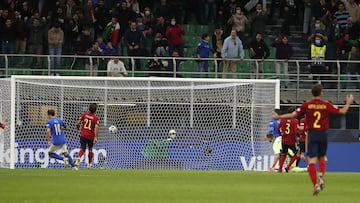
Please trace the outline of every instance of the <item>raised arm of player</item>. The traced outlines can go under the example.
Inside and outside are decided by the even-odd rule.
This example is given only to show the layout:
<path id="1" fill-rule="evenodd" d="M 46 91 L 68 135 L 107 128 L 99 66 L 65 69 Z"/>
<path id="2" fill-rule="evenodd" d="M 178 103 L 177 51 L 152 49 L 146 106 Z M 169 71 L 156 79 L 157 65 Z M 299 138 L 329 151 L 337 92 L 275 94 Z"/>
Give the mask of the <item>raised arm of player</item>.
<path id="1" fill-rule="evenodd" d="M 346 103 L 341 109 L 340 107 L 339 113 L 342 114 L 346 114 L 350 106 L 351 103 L 352 105 L 353 101 L 353 95 L 351 94 L 349 95 L 347 95 L 346 99 Z"/>
<path id="2" fill-rule="evenodd" d="M 278 113 L 274 112 L 273 113 L 272 115 L 273 119 L 283 119 L 294 118 L 298 116 L 298 115 L 296 111 L 291 112 L 293 113 L 288 113 L 280 115 Z"/>

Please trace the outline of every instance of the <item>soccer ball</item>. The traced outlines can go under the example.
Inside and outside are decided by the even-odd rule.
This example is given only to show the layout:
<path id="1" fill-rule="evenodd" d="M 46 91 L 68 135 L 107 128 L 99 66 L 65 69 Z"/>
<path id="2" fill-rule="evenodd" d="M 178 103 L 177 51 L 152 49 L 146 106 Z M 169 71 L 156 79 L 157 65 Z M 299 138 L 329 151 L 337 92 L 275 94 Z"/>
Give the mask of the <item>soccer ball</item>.
<path id="1" fill-rule="evenodd" d="M 172 129 L 173 130 L 169 130 L 169 136 L 172 140 L 173 139 L 176 137 L 176 131 Z"/>
<path id="2" fill-rule="evenodd" d="M 113 125 L 112 124 L 109 128 L 109 132 L 112 133 L 116 133 L 117 131 L 117 127 Z"/>

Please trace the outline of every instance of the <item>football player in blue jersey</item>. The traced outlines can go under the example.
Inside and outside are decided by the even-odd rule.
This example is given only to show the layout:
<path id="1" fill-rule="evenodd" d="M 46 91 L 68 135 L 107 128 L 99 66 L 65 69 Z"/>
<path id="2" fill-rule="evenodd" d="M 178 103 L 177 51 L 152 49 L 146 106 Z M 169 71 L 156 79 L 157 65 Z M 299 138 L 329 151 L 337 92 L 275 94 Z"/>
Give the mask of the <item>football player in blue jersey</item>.
<path id="1" fill-rule="evenodd" d="M 48 119 L 46 126 L 46 133 L 47 141 L 49 146 L 49 150 L 48 151 L 49 157 L 64 161 L 65 166 L 67 167 L 71 164 L 71 167 L 75 169 L 75 165 L 73 160 L 69 154 L 67 149 L 66 140 L 65 136 L 64 131 L 67 127 L 63 120 L 60 118 L 55 117 L 55 111 L 51 109 L 47 111 L 49 121 Z M 62 156 L 56 153 L 54 153 L 58 151 L 64 156 Z"/>

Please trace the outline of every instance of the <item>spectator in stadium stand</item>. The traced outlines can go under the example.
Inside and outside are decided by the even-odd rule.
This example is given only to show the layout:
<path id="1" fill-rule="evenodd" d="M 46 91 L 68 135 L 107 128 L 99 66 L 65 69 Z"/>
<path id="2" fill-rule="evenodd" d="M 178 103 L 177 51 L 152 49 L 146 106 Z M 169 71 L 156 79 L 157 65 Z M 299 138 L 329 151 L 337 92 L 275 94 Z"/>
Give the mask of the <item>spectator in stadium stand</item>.
<path id="1" fill-rule="evenodd" d="M 349 40 L 353 41 L 357 44 L 359 44 L 360 36 L 360 21 L 354 23 L 351 17 L 349 17 L 345 26 L 344 31 L 347 31 L 349 34 Z"/>
<path id="2" fill-rule="evenodd" d="M 314 2 L 313 0 L 303 0 L 304 5 L 304 9 L 303 18 L 304 16 L 303 23 L 303 34 L 308 35 L 310 33 L 310 29 L 312 22 L 312 18 L 313 14 L 312 13 Z"/>
<path id="3" fill-rule="evenodd" d="M 140 8 L 138 0 L 128 0 L 127 3 L 129 8 L 135 12 L 135 13 L 140 14 Z"/>
<path id="4" fill-rule="evenodd" d="M 39 19 L 39 15 L 35 13 L 33 17 L 27 21 L 27 27 L 29 31 L 27 42 L 27 50 L 28 54 L 32 54 L 41 55 L 43 54 L 43 46 L 46 41 L 47 41 L 46 34 L 44 29 L 46 24 Z M 41 57 L 32 57 L 32 61 L 31 62 L 30 67 L 36 69 L 41 69 L 42 67 Z M 40 74 L 39 72 L 35 71 L 34 74 Z"/>
<path id="5" fill-rule="evenodd" d="M 114 18 L 115 16 L 118 20 L 119 25 L 120 23 L 120 41 L 121 43 L 124 38 L 125 34 L 129 27 L 129 22 L 135 20 L 137 16 L 137 14 L 132 10 L 127 7 L 127 5 L 126 1 L 123 0 L 116 4 L 118 5 L 113 9 L 112 14 Z M 124 53 L 123 49 L 125 44 L 119 43 L 117 49 L 120 55 Z"/>
<path id="6" fill-rule="evenodd" d="M 358 47 L 354 46 L 352 46 L 351 49 L 351 51 L 344 54 L 342 60 L 346 60 L 350 62 L 346 63 L 345 63 L 343 68 L 345 69 L 347 80 L 344 87 L 346 90 L 351 84 L 351 80 L 355 80 L 354 81 L 353 83 L 357 90 L 359 90 L 360 88 L 360 75 L 359 77 L 360 72 L 358 63 L 356 63 L 356 61 L 360 61 L 360 55 L 358 51 Z"/>
<path id="7" fill-rule="evenodd" d="M 170 21 L 171 15 L 172 15 L 171 6 L 167 4 L 167 0 L 160 0 L 160 5 L 158 5 L 155 9 L 155 10 L 154 14 L 156 18 L 162 17 L 166 20 L 164 21 Z"/>
<path id="8" fill-rule="evenodd" d="M 113 47 L 117 47 L 119 42 L 120 42 L 120 25 L 116 17 L 112 17 L 110 22 L 106 25 L 102 34 L 102 36 L 105 42 L 111 42 Z"/>
<path id="9" fill-rule="evenodd" d="M 274 46 L 276 50 L 275 57 L 277 59 L 275 62 L 275 69 L 277 78 L 280 78 L 280 73 L 281 65 L 283 68 L 283 75 L 285 79 L 285 88 L 287 88 L 289 76 L 288 69 L 288 61 L 292 56 L 293 52 L 292 51 L 292 47 L 288 42 L 288 37 L 284 35 L 280 38 L 276 38 L 272 44 L 271 45 L 273 48 Z"/>
<path id="10" fill-rule="evenodd" d="M 64 40 L 64 33 L 61 28 L 60 26 L 60 22 L 54 22 L 52 26 L 48 31 L 48 38 L 49 54 L 52 56 L 50 62 L 50 67 L 54 72 L 51 73 L 53 74 L 58 70 L 62 69 L 61 68 L 61 61 L 62 47 Z M 59 75 L 58 71 L 55 75 Z"/>
<path id="11" fill-rule="evenodd" d="M 152 15 L 150 8 L 149 7 L 145 7 L 144 10 L 145 11 L 141 13 L 143 24 L 147 26 L 147 27 L 152 29 L 153 32 L 154 30 L 154 26 L 156 22 L 156 18 L 155 20 L 153 13 Z"/>
<path id="12" fill-rule="evenodd" d="M 82 56 L 86 55 L 86 51 L 92 46 L 92 42 L 90 39 L 90 32 L 88 27 L 86 26 L 84 26 L 82 30 L 80 35 L 77 38 L 74 46 L 76 55 L 78 55 Z M 75 67 L 80 60 L 82 66 L 83 65 L 86 60 L 85 58 L 76 58 L 74 63 L 73 64 Z"/>
<path id="13" fill-rule="evenodd" d="M 268 58 L 270 54 L 270 51 L 268 47 L 263 39 L 263 34 L 261 33 L 257 33 L 254 38 L 250 43 L 250 58 L 255 60 L 250 60 L 251 68 L 251 77 L 252 79 L 256 78 L 256 79 L 264 77 L 263 72 L 264 74 L 263 64 L 264 60 Z"/>
<path id="14" fill-rule="evenodd" d="M 313 41 L 316 34 L 319 34 L 323 36 L 324 37 L 322 37 L 324 41 L 327 41 L 328 39 L 327 35 L 326 37 L 325 27 L 326 27 L 325 25 L 319 17 L 317 20 L 316 18 L 313 26 L 311 30 L 311 36 L 310 34 L 307 40 L 310 42 L 312 42 Z"/>
<path id="15" fill-rule="evenodd" d="M 134 20 L 130 23 L 130 27 L 126 32 L 124 36 L 124 43 L 128 50 L 128 55 L 131 56 L 142 56 L 142 50 L 144 45 L 145 39 L 144 35 L 143 34 L 140 30 L 137 29 L 137 24 Z M 135 70 L 141 70 L 141 66 L 140 59 L 134 59 L 135 63 Z M 132 67 L 132 62 L 130 58 L 129 65 L 130 63 Z"/>
<path id="16" fill-rule="evenodd" d="M 315 19 L 320 19 L 325 15 L 328 10 L 327 7 L 326 0 L 315 0 L 314 6 L 313 10 L 314 9 L 313 15 Z"/>
<path id="17" fill-rule="evenodd" d="M 177 20 L 173 17 L 171 20 L 170 24 L 166 29 L 166 36 L 168 40 L 169 48 L 169 55 L 173 55 L 174 50 L 178 50 L 177 51 L 180 57 L 184 57 L 184 50 L 182 34 L 183 36 L 185 33 L 181 24 L 177 22 Z"/>
<path id="18" fill-rule="evenodd" d="M 81 6 L 81 9 L 83 13 L 83 18 L 81 19 L 84 25 L 88 25 L 89 27 L 90 40 L 93 41 L 95 40 L 95 31 L 94 24 L 95 20 L 94 15 L 94 10 L 92 6 L 92 2 L 91 0 L 87 0 L 85 5 Z"/>
<path id="19" fill-rule="evenodd" d="M 83 25 L 80 23 L 78 14 L 74 13 L 72 16 L 72 17 L 68 22 L 68 24 L 65 29 L 66 29 L 64 35 L 65 33 L 65 42 L 64 47 L 66 47 L 66 50 L 69 50 L 69 53 L 74 53 L 76 47 L 77 41 L 79 37 L 82 33 Z M 90 37 L 87 37 L 89 40 L 90 42 Z"/>
<path id="20" fill-rule="evenodd" d="M 208 71 L 209 73 L 209 60 L 206 60 L 210 58 L 210 52 L 214 53 L 214 57 L 216 57 L 216 55 L 214 52 L 214 51 L 209 42 L 210 37 L 209 36 L 207 33 L 203 33 L 201 37 L 202 40 L 198 43 L 197 48 L 197 54 L 198 62 L 197 71 L 199 75 L 198 74 L 199 79 L 201 76 L 200 72 L 205 72 L 205 77 L 208 78 L 209 76 Z"/>
<path id="21" fill-rule="evenodd" d="M 15 53 L 20 54 L 24 54 L 26 51 L 26 40 L 27 32 L 25 28 L 25 24 L 21 17 L 22 17 L 20 12 L 18 11 L 15 12 L 16 16 L 16 19 L 14 23 L 15 23 L 16 28 L 16 32 L 15 49 Z M 19 60 L 22 60 L 21 63 L 24 63 L 24 57 L 21 57 L 23 58 Z"/>
<path id="22" fill-rule="evenodd" d="M 215 28 L 215 30 L 212 36 L 212 47 L 213 47 L 216 54 L 216 58 L 220 59 L 222 58 L 221 53 L 221 52 L 223 45 L 225 37 L 224 31 L 223 30 L 221 26 L 217 25 Z M 222 61 L 221 60 L 217 60 L 218 64 Z"/>
<path id="23" fill-rule="evenodd" d="M 231 30 L 236 30 L 238 36 L 243 43 L 243 46 L 245 46 L 245 30 L 246 24 L 250 23 L 249 22 L 249 21 L 242 11 L 240 6 L 236 6 L 236 12 L 228 19 L 227 23 L 231 26 L 232 26 Z"/>
<path id="24" fill-rule="evenodd" d="M 345 7 L 346 9 L 349 13 L 353 23 L 358 22 L 360 22 L 360 10 L 359 6 L 355 0 L 348 0 L 346 1 L 345 2 Z"/>
<path id="25" fill-rule="evenodd" d="M 156 33 L 153 42 L 151 49 L 151 54 L 160 57 L 165 57 L 169 55 L 168 52 L 168 42 L 166 38 L 162 36 L 163 35 L 159 32 L 160 33 Z"/>
<path id="26" fill-rule="evenodd" d="M 310 50 L 310 60 L 312 60 L 312 63 L 308 65 L 308 69 L 310 69 L 310 71 L 311 75 L 309 75 L 310 79 L 313 79 L 315 83 L 321 83 L 324 78 L 324 77 L 320 75 L 326 74 L 329 69 L 328 65 L 325 63 L 326 53 L 327 47 L 324 40 L 324 36 L 320 34 L 316 34 L 314 40 L 311 45 Z"/>
<path id="27" fill-rule="evenodd" d="M 161 36 L 166 36 L 166 30 L 168 25 L 165 21 L 164 17 L 161 16 L 157 18 L 157 21 L 155 25 L 154 32 L 156 33 L 160 33 L 163 35 Z"/>
<path id="28" fill-rule="evenodd" d="M 218 11 L 217 12 L 216 18 L 215 19 L 215 23 L 213 24 L 218 25 L 226 25 L 226 20 L 229 19 L 225 17 L 227 16 L 224 14 L 224 9 L 223 7 L 219 7 Z"/>
<path id="29" fill-rule="evenodd" d="M 232 78 L 235 79 L 237 78 L 237 60 L 233 60 L 235 59 L 239 59 L 242 61 L 244 57 L 244 51 L 243 46 L 241 41 L 237 35 L 236 30 L 232 30 L 229 37 L 227 37 L 224 41 L 221 53 L 221 55 L 224 61 L 223 74 L 222 78 L 227 78 L 228 67 L 229 69 L 230 67 L 232 74 Z"/>
<path id="30" fill-rule="evenodd" d="M 89 76 L 97 76 L 98 69 L 99 65 L 99 57 L 93 57 L 95 56 L 99 56 L 103 55 L 103 51 L 102 53 L 100 49 L 99 50 L 99 45 L 97 41 L 93 42 L 91 49 L 90 47 L 86 52 L 86 55 L 91 56 L 93 56 L 90 61 L 90 58 L 86 60 L 85 67 L 86 70 L 89 71 Z"/>
<path id="31" fill-rule="evenodd" d="M 336 19 L 341 31 L 344 29 L 347 23 L 348 18 L 350 17 L 349 12 L 345 10 L 345 4 L 343 2 L 339 2 L 338 5 L 338 9 L 335 13 L 334 16 Z"/>
<path id="32" fill-rule="evenodd" d="M 104 7 L 104 0 L 99 0 L 97 4 L 94 7 L 94 16 L 95 20 L 94 24 L 95 30 L 95 36 L 101 35 L 103 32 L 106 24 L 109 20 L 110 19 L 108 10 Z M 119 28 L 120 30 L 120 26 L 119 24 Z"/>
<path id="33" fill-rule="evenodd" d="M 333 19 L 333 17 L 332 13 L 328 10 L 325 15 L 321 18 L 323 24 L 325 25 L 325 30 L 324 28 L 325 34 L 321 36 L 326 36 L 326 46 L 326 54 L 325 59 L 328 60 L 336 60 L 336 53 L 337 47 L 336 49 L 335 25 L 336 20 Z M 336 63 L 334 62 L 328 62 L 326 65 L 327 69 L 325 73 L 327 73 L 331 74 L 333 69 L 336 69 Z M 331 79 L 331 76 L 324 76 L 321 78 L 326 79 Z"/>
<path id="34" fill-rule="evenodd" d="M 6 19 L 5 23 L 1 25 L 1 32 L 2 32 L 0 36 L 1 36 L 1 53 L 6 54 L 14 54 L 15 52 L 15 42 L 17 33 L 16 32 L 16 25 L 13 23 L 12 23 L 11 19 Z M 12 65 L 13 64 L 13 60 L 11 56 L 10 58 L 10 65 Z"/>
<path id="35" fill-rule="evenodd" d="M 250 16 L 251 28 L 252 35 L 254 38 L 256 34 L 259 33 L 265 33 L 266 25 L 267 25 L 268 17 L 266 11 L 264 11 L 263 6 L 261 3 L 257 3 L 255 9 L 251 14 Z"/>
<path id="36" fill-rule="evenodd" d="M 208 22 L 209 24 L 213 24 L 215 21 L 216 13 L 217 9 L 217 5 L 216 0 L 205 0 L 204 5 L 204 17 L 205 23 Z"/>

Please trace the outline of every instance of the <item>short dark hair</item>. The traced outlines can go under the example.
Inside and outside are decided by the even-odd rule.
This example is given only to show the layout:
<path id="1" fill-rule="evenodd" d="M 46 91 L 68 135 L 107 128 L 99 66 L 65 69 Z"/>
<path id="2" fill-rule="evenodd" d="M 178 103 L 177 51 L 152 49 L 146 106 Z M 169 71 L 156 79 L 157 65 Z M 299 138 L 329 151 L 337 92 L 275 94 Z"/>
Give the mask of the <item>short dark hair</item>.
<path id="1" fill-rule="evenodd" d="M 322 85 L 318 83 L 316 85 L 315 83 L 312 87 L 312 91 L 311 89 L 312 93 L 312 95 L 316 97 L 316 96 L 320 96 L 322 91 Z"/>
<path id="2" fill-rule="evenodd" d="M 55 111 L 51 109 L 50 108 L 47 112 L 47 114 L 51 116 L 55 116 Z"/>
<path id="3" fill-rule="evenodd" d="M 97 104 L 96 103 L 92 103 L 91 105 L 90 103 L 89 110 L 91 113 L 95 113 L 97 109 Z"/>
<path id="4" fill-rule="evenodd" d="M 203 35 L 202 33 L 201 39 L 203 39 L 203 41 L 206 37 L 210 36 L 206 33 L 204 33 Z"/>

